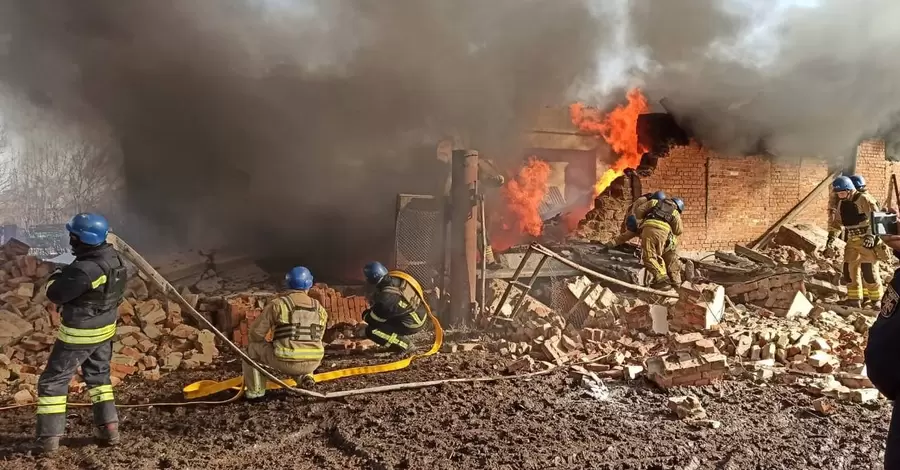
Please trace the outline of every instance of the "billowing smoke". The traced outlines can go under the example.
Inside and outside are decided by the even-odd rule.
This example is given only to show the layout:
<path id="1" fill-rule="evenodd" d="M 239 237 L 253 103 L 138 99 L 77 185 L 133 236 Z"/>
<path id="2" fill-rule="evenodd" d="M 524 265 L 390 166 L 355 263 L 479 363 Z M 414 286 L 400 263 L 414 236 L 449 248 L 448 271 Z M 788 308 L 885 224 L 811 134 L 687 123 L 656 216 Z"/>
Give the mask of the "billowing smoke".
<path id="1" fill-rule="evenodd" d="M 128 210 L 141 222 L 118 230 L 133 237 L 160 232 L 194 248 L 217 236 L 258 256 L 274 256 L 308 264 L 321 276 L 343 276 L 360 261 L 387 255 L 393 234 L 395 196 L 401 192 L 435 193 L 442 187 L 442 174 L 435 158 L 437 140 L 454 132 L 487 156 L 521 160 L 518 138 L 542 106 L 566 103 L 571 85 L 592 76 L 602 36 L 609 30 L 582 1 L 527 0 L 325 0 L 317 1 L 255 0 L 30 0 L 0 3 L 0 80 L 36 104 L 60 113 L 85 127 L 106 127 L 120 146 L 124 161 Z"/>
<path id="2" fill-rule="evenodd" d="M 900 109 L 900 63 L 895 56 L 900 47 L 900 33 L 895 20 L 900 14 L 900 3 L 887 0 L 777 0 L 762 2 L 743 0 L 632 0 L 606 9 L 620 16 L 619 47 L 609 50 L 607 61 L 618 65 L 619 75 L 603 77 L 599 94 L 606 94 L 611 87 L 641 85 L 651 101 L 663 99 L 666 109 L 689 126 L 703 144 L 728 154 L 763 152 L 786 156 L 817 155 L 834 159 L 851 155 L 860 139 L 882 135 L 892 138 Z"/>

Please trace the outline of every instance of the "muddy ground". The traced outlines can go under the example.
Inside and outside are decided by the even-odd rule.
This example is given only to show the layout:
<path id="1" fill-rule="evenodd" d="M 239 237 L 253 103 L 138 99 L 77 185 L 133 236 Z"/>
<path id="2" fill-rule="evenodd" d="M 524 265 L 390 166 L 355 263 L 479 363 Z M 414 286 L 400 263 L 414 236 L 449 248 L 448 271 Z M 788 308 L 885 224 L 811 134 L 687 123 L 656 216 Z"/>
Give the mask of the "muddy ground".
<path id="1" fill-rule="evenodd" d="M 3 412 L 0 418 L 0 469 L 235 469 L 258 468 L 312 469 L 693 469 L 878 469 L 888 428 L 890 405 L 884 402 L 871 406 L 839 405 L 835 414 L 826 418 L 811 411 L 811 397 L 793 389 L 736 382 L 693 390 L 700 396 L 710 417 L 723 423 L 720 429 L 697 428 L 675 419 L 665 408 L 666 397 L 685 390 L 663 392 L 646 383 L 608 382 L 612 398 L 604 403 L 587 397 L 561 372 L 525 380 L 478 384 L 454 384 L 433 388 L 351 398 L 345 401 L 318 402 L 271 392 L 262 403 L 237 402 L 214 406 L 120 409 L 124 443 L 117 449 L 101 449 L 89 442 L 90 410 L 76 407 L 70 411 L 68 438 L 55 458 L 34 458 L 27 450 L 32 438 L 34 419 L 31 408 Z M 316 386 L 324 391 L 459 376 L 495 375 L 498 359 L 478 351 L 441 355 L 417 361 L 407 370 L 376 376 L 352 378 Z M 180 401 L 180 387 L 200 378 L 226 378 L 240 370 L 236 360 L 209 370 L 173 373 L 156 383 L 132 381 L 119 386 L 118 402 Z M 325 361 L 330 368 L 360 362 L 359 358 Z"/>

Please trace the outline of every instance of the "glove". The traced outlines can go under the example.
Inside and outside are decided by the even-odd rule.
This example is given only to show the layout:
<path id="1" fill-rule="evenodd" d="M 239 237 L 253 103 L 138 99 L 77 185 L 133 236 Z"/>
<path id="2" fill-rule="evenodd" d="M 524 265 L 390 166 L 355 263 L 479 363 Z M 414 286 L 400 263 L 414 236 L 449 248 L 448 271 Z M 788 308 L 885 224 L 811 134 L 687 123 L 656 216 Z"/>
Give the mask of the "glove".
<path id="1" fill-rule="evenodd" d="M 498 175 L 496 179 L 497 179 L 497 184 L 501 186 L 505 184 L 505 180 L 504 176 L 500 175 Z"/>
<path id="2" fill-rule="evenodd" d="M 876 243 L 876 239 L 874 235 L 870 234 L 866 234 L 863 238 L 862 244 L 864 248 L 870 249 L 874 247 Z"/>
<path id="3" fill-rule="evenodd" d="M 827 250 L 833 248 L 834 243 L 835 239 L 836 238 L 834 233 L 830 232 L 829 232 L 825 246 L 826 251 Z"/>

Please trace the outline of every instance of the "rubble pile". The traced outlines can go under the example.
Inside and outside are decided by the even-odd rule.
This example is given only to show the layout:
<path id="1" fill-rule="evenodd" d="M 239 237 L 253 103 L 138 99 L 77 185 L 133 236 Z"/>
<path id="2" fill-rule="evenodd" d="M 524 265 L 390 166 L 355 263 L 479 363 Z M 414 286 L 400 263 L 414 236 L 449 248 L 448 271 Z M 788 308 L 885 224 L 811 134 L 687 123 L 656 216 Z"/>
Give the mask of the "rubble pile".
<path id="1" fill-rule="evenodd" d="M 28 254 L 30 247 L 14 239 L 0 247 L 0 396 L 12 395 L 17 402 L 30 402 L 35 395 L 36 378 L 46 363 L 60 324 L 60 315 L 55 305 L 46 298 L 44 287 L 50 275 L 57 267 Z M 125 300 L 118 309 L 119 318 L 111 363 L 111 373 L 114 385 L 128 376 L 139 376 L 147 380 L 158 380 L 163 374 L 178 369 L 189 369 L 211 364 L 218 353 L 213 332 L 201 330 L 184 322 L 179 305 L 166 299 L 137 275 L 128 280 Z M 77 392 L 82 391 L 85 385 L 79 372 L 71 381 L 70 389 Z M 197 305 L 199 298 L 186 292 L 188 300 Z"/>
<path id="2" fill-rule="evenodd" d="M 571 364 L 602 377 L 634 379 L 642 374 L 661 387 L 709 385 L 731 376 L 763 381 L 775 379 L 802 387 L 812 393 L 838 399 L 864 402 L 878 398 L 878 394 L 866 376 L 863 364 L 866 331 L 873 320 L 869 315 L 847 311 L 841 315 L 813 303 L 806 291 L 807 281 L 803 274 L 772 269 L 776 273 L 746 282 L 733 282 L 727 288 L 713 283 L 699 284 L 685 283 L 677 289 L 679 299 L 667 299 L 650 303 L 602 288 L 583 296 L 591 282 L 583 277 L 568 280 L 570 298 L 564 314 L 552 310 L 535 298 L 527 297 L 517 315 L 512 316 L 512 307 L 521 295 L 516 288 L 497 316 L 482 320 L 500 337 L 489 346 L 503 356 L 511 358 L 506 369 L 511 373 L 535 368 Z M 488 294 L 491 313 L 495 310 L 507 285 L 505 281 L 492 280 Z"/>
<path id="3" fill-rule="evenodd" d="M 622 223 L 625 219 L 626 213 L 630 205 L 630 201 L 623 197 L 617 197 L 608 191 L 594 200 L 594 208 L 587 213 L 584 218 L 578 223 L 578 227 L 572 237 L 601 242 L 609 242 L 619 235 Z"/>

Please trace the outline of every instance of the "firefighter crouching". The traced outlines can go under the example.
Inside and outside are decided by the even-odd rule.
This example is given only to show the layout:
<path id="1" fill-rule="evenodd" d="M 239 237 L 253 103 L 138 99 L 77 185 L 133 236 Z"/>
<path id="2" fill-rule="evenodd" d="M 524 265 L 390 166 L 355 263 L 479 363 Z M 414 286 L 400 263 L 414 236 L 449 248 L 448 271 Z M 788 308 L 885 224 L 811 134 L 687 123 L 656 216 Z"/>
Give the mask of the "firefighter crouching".
<path id="1" fill-rule="evenodd" d="M 871 234 L 870 219 L 872 212 L 878 210 L 877 201 L 868 193 L 857 191 L 851 179 L 845 176 L 840 176 L 833 181 L 832 188 L 838 200 L 825 248 L 830 250 L 837 236 L 843 232 L 846 242 L 843 257 L 843 270 L 844 282 L 848 283 L 847 299 L 840 303 L 846 306 L 861 307 L 864 299 L 874 308 L 879 308 L 883 291 L 877 261 L 886 248 L 875 235 Z"/>
<path id="2" fill-rule="evenodd" d="M 424 328 L 428 318 L 426 307 L 417 281 L 406 273 L 399 271 L 388 271 L 386 267 L 378 262 L 370 262 L 364 268 L 364 274 L 368 283 L 375 288 L 369 299 L 370 306 L 363 314 L 363 319 L 367 325 L 365 332 L 366 336 L 377 344 L 387 347 L 388 351 L 399 353 L 413 353 L 415 349 L 410 337 Z"/>
<path id="3" fill-rule="evenodd" d="M 620 235 L 611 243 L 610 247 L 615 247 L 620 246 L 629 241 L 638 235 L 638 231 L 634 223 L 638 219 L 635 215 L 637 209 L 652 200 L 661 201 L 667 199 L 665 192 L 661 191 L 643 194 L 632 202 L 626 213 L 626 217 L 621 226 L 620 231 Z"/>
<path id="4" fill-rule="evenodd" d="M 70 380 L 80 366 L 92 404 L 95 441 L 102 445 L 115 445 L 119 440 L 118 419 L 110 377 L 110 360 L 113 354 L 112 339 L 116 332 L 117 309 L 123 298 L 127 281 L 126 267 L 116 251 L 106 240 L 109 230 L 108 222 L 102 215 L 81 212 L 66 224 L 75 261 L 49 277 L 46 295 L 48 299 L 61 307 L 61 326 L 46 367 L 40 376 L 37 388 L 38 393 L 36 434 L 38 452 L 55 453 L 65 432 L 68 387 Z"/>
<path id="5" fill-rule="evenodd" d="M 639 224 L 642 254 L 642 262 L 648 273 L 652 276 L 649 285 L 654 288 L 663 288 L 670 282 L 675 282 L 681 278 L 679 274 L 673 275 L 678 269 L 678 257 L 675 248 L 677 241 L 677 237 L 682 235 L 683 231 L 681 217 L 684 207 L 683 201 L 679 198 L 660 200 L 650 200 L 639 207 L 634 211 Z"/>
<path id="6" fill-rule="evenodd" d="M 307 268 L 298 266 L 290 270 L 285 277 L 288 290 L 268 304 L 260 315 L 252 324 L 248 332 L 249 342 L 247 352 L 251 359 L 292 377 L 299 383 L 308 381 L 308 377 L 320 364 L 324 355 L 324 347 L 322 342 L 327 320 L 327 312 L 319 302 L 307 294 L 313 283 L 313 276 Z M 263 397 L 266 390 L 266 379 L 260 372 L 245 362 L 243 366 L 243 370 L 246 398 L 251 400 Z M 271 342 L 267 341 L 267 335 L 271 332 Z"/>
<path id="7" fill-rule="evenodd" d="M 894 274 L 893 279 L 887 288 L 881 302 L 880 314 L 869 330 L 865 356 L 866 371 L 869 378 L 878 390 L 894 403 L 887 439 L 884 463 L 884 470 L 900 470 L 900 409 L 896 401 L 900 396 L 900 368 L 897 363 L 897 359 L 900 355 L 900 304 L 900 268 Z M 900 257 L 900 235 L 882 236 L 881 241 L 892 250 L 894 256 Z"/>

